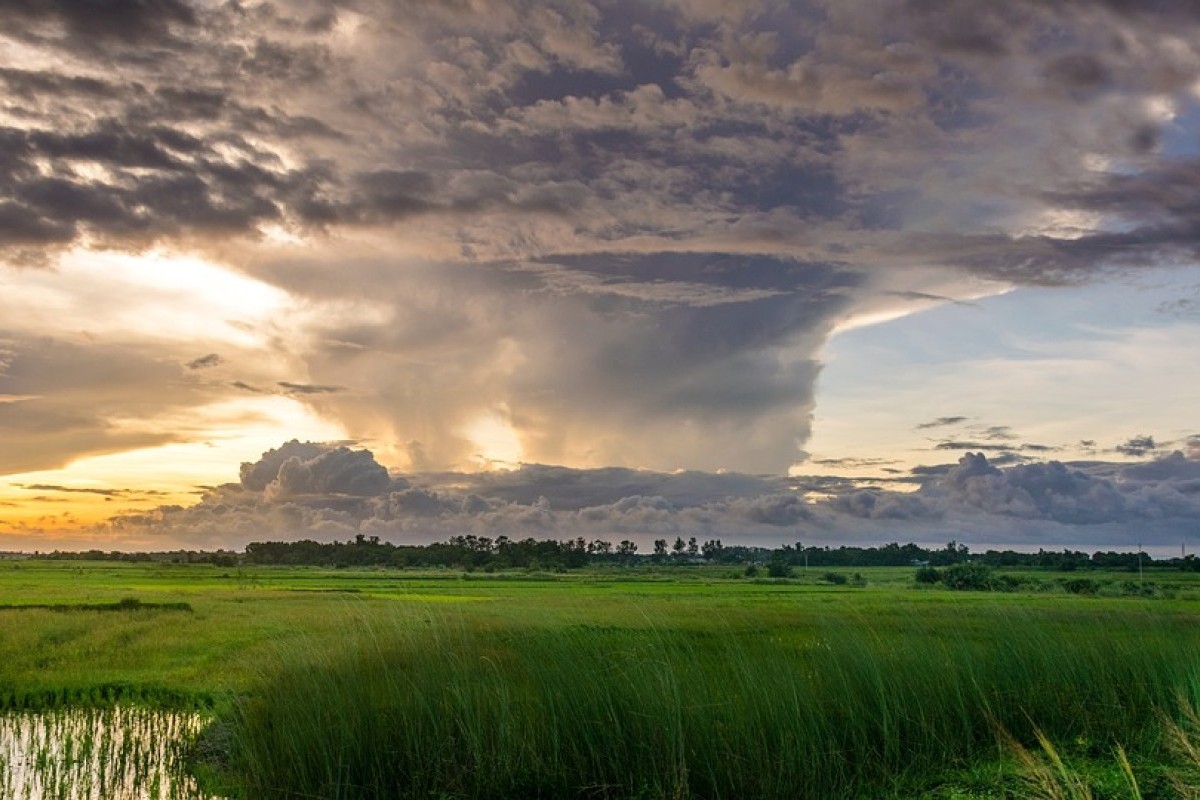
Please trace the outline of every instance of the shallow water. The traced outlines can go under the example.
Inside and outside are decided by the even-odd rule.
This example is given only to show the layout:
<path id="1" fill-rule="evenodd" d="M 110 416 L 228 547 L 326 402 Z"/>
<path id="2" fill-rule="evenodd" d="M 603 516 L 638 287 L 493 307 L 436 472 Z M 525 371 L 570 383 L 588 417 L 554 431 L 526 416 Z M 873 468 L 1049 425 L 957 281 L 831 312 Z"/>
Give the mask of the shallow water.
<path id="1" fill-rule="evenodd" d="M 103 709 L 63 709 L 41 712 L 8 713 L 0 715 L 0 797 L 10 800 L 220 800 L 199 790 L 185 766 L 186 745 L 204 723 L 197 714 L 126 707 Z"/>

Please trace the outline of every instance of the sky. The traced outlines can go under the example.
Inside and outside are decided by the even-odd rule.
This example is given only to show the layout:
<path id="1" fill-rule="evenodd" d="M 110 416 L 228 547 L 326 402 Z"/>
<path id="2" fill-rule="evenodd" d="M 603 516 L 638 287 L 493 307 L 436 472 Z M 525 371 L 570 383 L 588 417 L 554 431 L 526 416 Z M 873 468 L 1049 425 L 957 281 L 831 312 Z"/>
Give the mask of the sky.
<path id="1" fill-rule="evenodd" d="M 962 542 L 978 547 L 1187 550 L 1200 528 L 1200 30 L 1200 9 L 1191 0 L 574 0 L 570 3 L 438 0 L 0 0 L 0 441 L 0 549 L 208 549 L 281 538 L 434 540 L 458 533 L 565 538 L 719 538 L 728 544 Z"/>

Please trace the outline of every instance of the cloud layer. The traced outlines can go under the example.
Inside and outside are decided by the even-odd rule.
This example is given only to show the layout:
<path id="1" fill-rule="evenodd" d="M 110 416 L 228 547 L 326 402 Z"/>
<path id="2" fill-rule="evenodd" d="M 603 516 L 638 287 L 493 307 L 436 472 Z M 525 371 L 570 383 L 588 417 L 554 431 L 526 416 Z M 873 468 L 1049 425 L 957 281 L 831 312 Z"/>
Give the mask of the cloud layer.
<path id="1" fill-rule="evenodd" d="M 652 539 L 682 535 L 756 544 L 795 541 L 832 545 L 881 540 L 912 540 L 931 544 L 947 538 L 974 545 L 1027 547 L 1032 545 L 1085 547 L 1175 546 L 1200 520 L 1200 462 L 1179 453 L 1131 465 L 1041 463 L 998 469 L 982 453 L 968 453 L 914 493 L 826 483 L 819 492 L 806 491 L 803 479 L 765 478 L 735 473 L 663 473 L 616 468 L 585 470 L 533 465 L 506 472 L 389 476 L 367 450 L 293 440 L 242 466 L 240 482 L 213 488 L 194 507 L 164 506 L 148 513 L 121 515 L 107 523 L 106 533 L 160 549 L 184 543 L 238 548 L 252 540 L 304 538 L 345 539 L 361 533 L 399 542 L 427 542 L 462 533 L 525 538 L 630 538 L 647 546 Z"/>

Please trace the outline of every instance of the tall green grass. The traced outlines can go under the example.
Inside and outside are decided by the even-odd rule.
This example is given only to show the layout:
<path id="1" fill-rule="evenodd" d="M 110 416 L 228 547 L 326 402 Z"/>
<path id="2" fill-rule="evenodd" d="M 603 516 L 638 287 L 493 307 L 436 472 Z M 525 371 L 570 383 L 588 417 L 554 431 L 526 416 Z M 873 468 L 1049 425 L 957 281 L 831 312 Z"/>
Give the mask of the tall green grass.
<path id="1" fill-rule="evenodd" d="M 240 797 L 399 798 L 827 798 L 901 796 L 927 784 L 931 776 L 997 755 L 999 730 L 1030 744 L 1038 738 L 1153 748 L 1160 728 L 1158 709 L 1171 707 L 1178 692 L 1199 687 L 1200 641 L 1168 618 L 1129 612 L 1118 619 L 1083 609 L 1050 617 L 1017 609 L 976 608 L 959 614 L 879 628 L 862 617 L 830 611 L 802 629 L 747 625 L 734 618 L 702 628 L 502 625 L 459 614 L 402 617 L 393 625 L 356 627 L 337 653 L 294 647 L 281 651 L 257 694 L 236 707 L 210 734 L 224 742 L 218 768 Z"/>

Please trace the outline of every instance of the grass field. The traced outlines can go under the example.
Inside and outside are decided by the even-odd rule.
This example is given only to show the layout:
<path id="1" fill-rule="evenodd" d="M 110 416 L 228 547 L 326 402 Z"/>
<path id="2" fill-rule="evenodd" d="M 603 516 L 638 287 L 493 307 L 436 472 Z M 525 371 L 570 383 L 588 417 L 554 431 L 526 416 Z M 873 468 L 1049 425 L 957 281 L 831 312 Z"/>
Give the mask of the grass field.
<path id="1" fill-rule="evenodd" d="M 1056 574 L 1026 572 L 1019 591 L 959 592 L 915 586 L 912 568 L 860 570 L 866 585 L 830 585 L 816 569 L 788 581 L 750 580 L 733 567 L 595 570 L 569 575 L 252 568 L 33 561 L 0 562 L 0 702 L 9 709 L 123 703 L 204 709 L 216 721 L 198 744 L 206 781 L 240 797 L 638 797 L 1055 797 L 1033 780 L 1039 763 L 1059 775 L 1039 733 L 1095 797 L 1180 797 L 1172 778 L 1187 779 L 1192 762 L 1168 746 L 1170 725 L 1200 700 L 1200 576 L 1181 573 L 1087 573 L 1099 591 L 1087 597 L 1064 591 Z"/>

